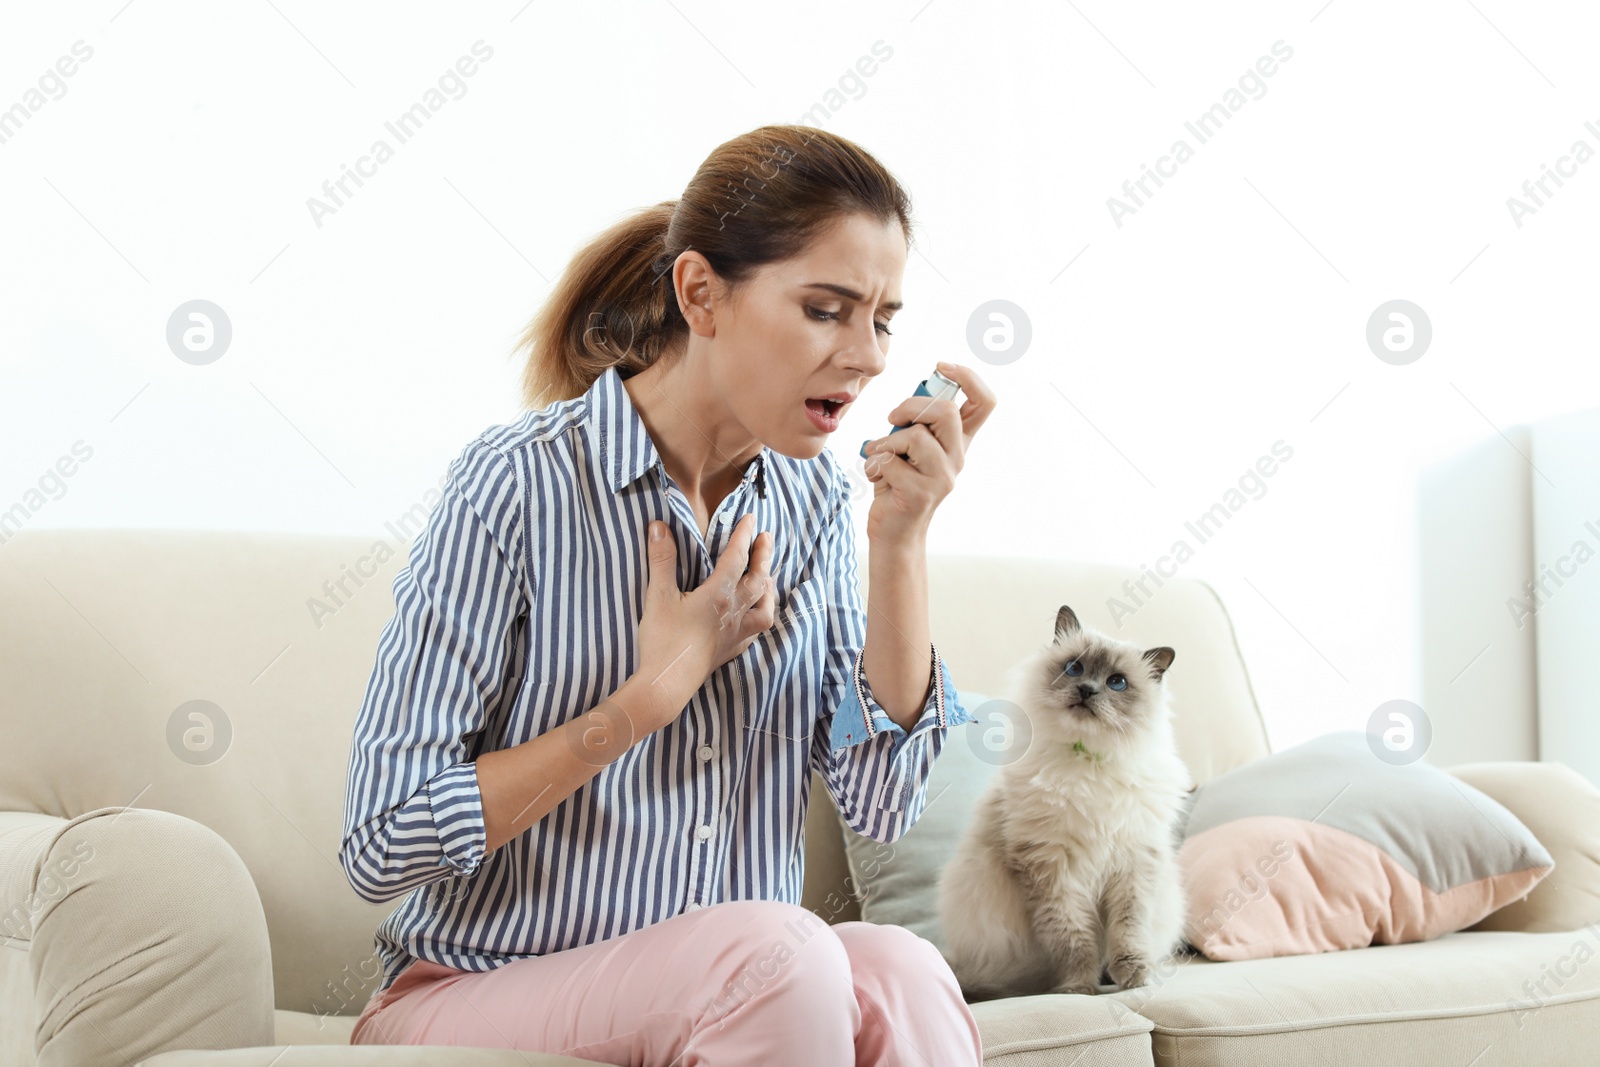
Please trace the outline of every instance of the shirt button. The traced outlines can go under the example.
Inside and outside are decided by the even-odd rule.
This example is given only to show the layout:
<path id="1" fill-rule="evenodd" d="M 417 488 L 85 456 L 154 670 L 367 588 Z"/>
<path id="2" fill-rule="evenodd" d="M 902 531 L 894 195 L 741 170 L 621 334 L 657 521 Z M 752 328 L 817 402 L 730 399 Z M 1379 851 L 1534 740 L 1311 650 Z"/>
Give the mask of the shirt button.
<path id="1" fill-rule="evenodd" d="M 701 746 L 698 751 L 698 756 L 703 761 L 708 761 L 712 759 L 713 755 L 713 749 L 709 746 Z"/>
<path id="2" fill-rule="evenodd" d="M 691 901 L 686 907 L 686 910 L 693 910 L 697 909 L 701 907 L 700 903 Z"/>
<path id="3" fill-rule="evenodd" d="M 697 835 L 702 841 L 712 836 L 713 831 L 711 826 L 707 825 L 702 825 L 698 828 Z"/>

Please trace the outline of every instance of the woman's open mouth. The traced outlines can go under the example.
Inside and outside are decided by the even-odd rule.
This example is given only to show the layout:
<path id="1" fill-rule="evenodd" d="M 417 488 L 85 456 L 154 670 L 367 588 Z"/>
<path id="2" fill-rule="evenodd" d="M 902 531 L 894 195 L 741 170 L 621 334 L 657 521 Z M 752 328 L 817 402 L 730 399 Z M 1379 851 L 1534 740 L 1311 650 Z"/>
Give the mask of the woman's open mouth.
<path id="1" fill-rule="evenodd" d="M 841 414 L 844 407 L 848 406 L 848 402 L 828 399 L 812 398 L 805 401 L 806 410 L 813 424 L 824 433 L 832 433 L 839 428 Z"/>

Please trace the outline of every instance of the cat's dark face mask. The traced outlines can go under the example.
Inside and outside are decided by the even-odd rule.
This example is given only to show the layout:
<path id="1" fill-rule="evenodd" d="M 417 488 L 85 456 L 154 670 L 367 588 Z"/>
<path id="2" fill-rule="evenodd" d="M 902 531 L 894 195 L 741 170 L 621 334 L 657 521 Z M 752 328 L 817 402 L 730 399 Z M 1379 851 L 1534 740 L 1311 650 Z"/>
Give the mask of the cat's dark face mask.
<path id="1" fill-rule="evenodd" d="M 1158 688 L 1166 668 L 1175 657 L 1172 649 L 1165 647 L 1143 650 L 1126 642 L 1115 641 L 1083 628 L 1071 608 L 1062 604 L 1056 619 L 1055 640 L 1051 655 L 1045 661 L 1045 669 L 1050 675 L 1045 688 L 1066 720 L 1085 729 L 1132 733 L 1153 720 L 1153 705 L 1160 695 Z"/>

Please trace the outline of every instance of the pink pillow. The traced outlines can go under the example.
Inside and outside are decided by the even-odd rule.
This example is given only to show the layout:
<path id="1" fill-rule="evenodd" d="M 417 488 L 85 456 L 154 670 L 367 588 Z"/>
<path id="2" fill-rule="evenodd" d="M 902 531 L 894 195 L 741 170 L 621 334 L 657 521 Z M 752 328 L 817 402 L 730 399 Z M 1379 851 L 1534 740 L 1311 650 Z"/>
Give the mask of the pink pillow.
<path id="1" fill-rule="evenodd" d="M 1331 733 L 1211 779 L 1193 795 L 1179 856 L 1187 897 L 1186 940 L 1209 959 L 1238 960 L 1423 940 L 1470 926 L 1507 903 L 1522 898 L 1554 868 L 1549 853 L 1518 818 L 1483 793 L 1428 764 L 1393 765 L 1376 757 L 1362 732 Z"/>

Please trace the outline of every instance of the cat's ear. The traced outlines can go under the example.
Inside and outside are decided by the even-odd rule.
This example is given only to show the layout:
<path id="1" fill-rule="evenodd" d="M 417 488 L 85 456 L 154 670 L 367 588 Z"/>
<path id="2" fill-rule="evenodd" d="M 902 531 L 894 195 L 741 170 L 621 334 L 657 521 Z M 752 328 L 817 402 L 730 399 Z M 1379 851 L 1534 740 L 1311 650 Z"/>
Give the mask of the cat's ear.
<path id="1" fill-rule="evenodd" d="M 1066 637 L 1076 632 L 1081 628 L 1078 618 L 1069 606 L 1063 604 L 1058 611 L 1055 622 L 1055 632 L 1058 637 Z"/>
<path id="2" fill-rule="evenodd" d="M 1163 646 L 1144 651 L 1143 657 L 1149 665 L 1154 679 L 1159 682 L 1175 658 L 1175 651 L 1169 647 Z"/>

